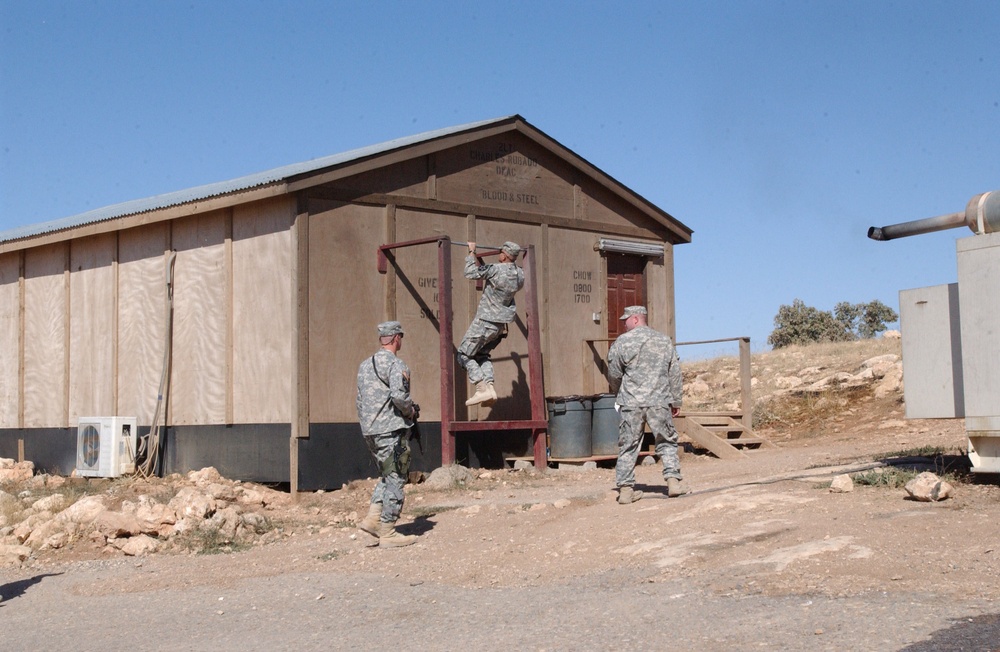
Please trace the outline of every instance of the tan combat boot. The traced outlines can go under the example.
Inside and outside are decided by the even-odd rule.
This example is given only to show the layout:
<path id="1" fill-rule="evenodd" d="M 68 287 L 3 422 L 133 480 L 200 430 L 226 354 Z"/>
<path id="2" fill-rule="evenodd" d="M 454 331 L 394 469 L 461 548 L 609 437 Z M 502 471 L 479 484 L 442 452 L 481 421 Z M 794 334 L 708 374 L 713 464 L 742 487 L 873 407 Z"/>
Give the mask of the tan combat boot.
<path id="1" fill-rule="evenodd" d="M 357 524 L 357 528 L 375 537 L 379 537 L 379 526 L 382 507 L 381 503 L 371 503 L 367 514 L 363 520 Z"/>
<path id="2" fill-rule="evenodd" d="M 624 486 L 619 489 L 618 503 L 624 505 L 630 504 L 636 502 L 642 498 L 644 492 L 635 490 L 630 486 Z"/>
<path id="3" fill-rule="evenodd" d="M 485 381 L 480 381 L 476 386 L 476 392 L 466 400 L 465 405 L 468 406 L 477 405 L 495 397 L 495 392 L 491 392 L 487 382 Z"/>
<path id="4" fill-rule="evenodd" d="M 379 529 L 379 547 L 401 547 L 410 545 L 417 542 L 417 536 L 413 535 L 404 535 L 399 533 L 395 530 L 394 523 L 380 522 Z"/>
<path id="5" fill-rule="evenodd" d="M 487 388 L 490 394 L 490 398 L 482 402 L 483 407 L 490 407 L 495 404 L 495 403 L 498 398 L 498 396 L 495 390 L 494 383 L 491 381 L 487 381 Z"/>
<path id="6" fill-rule="evenodd" d="M 667 479 L 667 488 L 669 497 L 677 497 L 689 493 L 689 489 L 684 485 L 680 479 L 673 477 Z"/>

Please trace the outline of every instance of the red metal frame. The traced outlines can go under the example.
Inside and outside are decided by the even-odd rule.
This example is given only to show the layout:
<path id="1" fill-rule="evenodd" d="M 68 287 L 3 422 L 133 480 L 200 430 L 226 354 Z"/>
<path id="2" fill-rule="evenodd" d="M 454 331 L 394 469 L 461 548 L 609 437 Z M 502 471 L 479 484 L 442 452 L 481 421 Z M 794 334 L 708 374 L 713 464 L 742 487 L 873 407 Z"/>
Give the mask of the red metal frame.
<path id="1" fill-rule="evenodd" d="M 524 257 L 526 318 L 528 334 L 529 389 L 531 406 L 531 420 L 479 421 L 456 421 L 455 390 L 455 357 L 453 349 L 453 316 L 452 311 L 451 240 L 447 235 L 382 245 L 377 250 L 377 270 L 384 275 L 388 269 L 388 250 L 437 242 L 438 248 L 438 294 L 441 383 L 441 438 L 442 466 L 455 463 L 455 432 L 515 430 L 532 430 L 534 463 L 537 469 L 547 468 L 547 449 L 546 445 L 547 415 L 544 397 L 537 291 L 535 250 L 533 245 L 526 245 Z"/>

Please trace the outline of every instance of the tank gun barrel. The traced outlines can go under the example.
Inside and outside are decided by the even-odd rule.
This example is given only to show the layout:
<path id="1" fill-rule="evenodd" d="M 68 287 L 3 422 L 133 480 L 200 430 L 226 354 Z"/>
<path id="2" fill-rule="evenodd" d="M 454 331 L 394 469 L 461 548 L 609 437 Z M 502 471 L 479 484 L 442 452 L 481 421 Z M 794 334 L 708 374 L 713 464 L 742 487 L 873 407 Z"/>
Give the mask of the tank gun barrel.
<path id="1" fill-rule="evenodd" d="M 975 195 L 968 203 L 964 211 L 960 212 L 880 227 L 870 227 L 867 234 L 870 239 L 882 241 L 967 226 L 975 233 L 985 233 L 1000 232 L 1000 190 Z"/>

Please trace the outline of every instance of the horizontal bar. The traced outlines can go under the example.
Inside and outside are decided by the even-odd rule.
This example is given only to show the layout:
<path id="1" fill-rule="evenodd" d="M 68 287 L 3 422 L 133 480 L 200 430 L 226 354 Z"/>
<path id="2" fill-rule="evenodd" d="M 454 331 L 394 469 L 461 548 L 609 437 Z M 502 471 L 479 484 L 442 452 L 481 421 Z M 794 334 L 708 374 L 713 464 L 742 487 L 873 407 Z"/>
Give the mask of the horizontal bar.
<path id="1" fill-rule="evenodd" d="M 449 431 L 453 432 L 464 431 L 512 430 L 523 430 L 548 429 L 548 420 L 514 420 L 512 421 L 457 421 L 449 423 Z"/>
<path id="2" fill-rule="evenodd" d="M 744 336 L 742 337 L 737 337 L 699 341 L 676 342 L 676 345 L 693 345 L 715 343 L 719 343 L 737 341 L 750 341 L 750 336 Z"/>
<path id="3" fill-rule="evenodd" d="M 434 237 L 426 238 L 421 239 L 380 245 L 377 250 L 377 271 L 381 274 L 387 273 L 388 267 L 388 260 L 385 252 L 388 250 L 437 242 L 444 240 L 448 240 L 448 236 L 438 236 Z"/>
<path id="4" fill-rule="evenodd" d="M 491 251 L 499 253 L 501 250 L 501 248 L 497 246 L 488 245 L 477 243 L 477 252 L 481 246 L 484 251 Z M 468 247 L 468 242 L 452 241 L 451 244 L 454 246 Z"/>

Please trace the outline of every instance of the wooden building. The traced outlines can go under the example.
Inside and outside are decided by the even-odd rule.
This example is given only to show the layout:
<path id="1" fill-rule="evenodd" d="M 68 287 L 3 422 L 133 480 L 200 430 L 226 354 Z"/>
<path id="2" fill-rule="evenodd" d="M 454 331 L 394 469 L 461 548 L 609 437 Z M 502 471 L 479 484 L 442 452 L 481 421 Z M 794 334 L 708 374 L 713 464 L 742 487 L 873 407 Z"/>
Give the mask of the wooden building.
<path id="1" fill-rule="evenodd" d="M 293 489 L 325 488 L 374 473 L 356 421 L 355 380 L 358 364 L 377 348 L 376 322 L 398 318 L 407 332 L 402 356 L 414 372 L 412 393 L 422 409 L 425 450 L 415 455 L 415 468 L 431 469 L 440 464 L 440 353 L 436 315 L 437 253 L 421 246 L 397 250 L 388 275 L 375 270 L 379 245 L 439 236 L 497 245 L 508 239 L 534 248 L 545 395 L 563 396 L 607 390 L 600 363 L 624 305 L 646 303 L 652 326 L 674 335 L 673 246 L 691 241 L 690 229 L 516 115 L 423 134 L 230 181 L 112 206 L 58 221 L 0 233 L 0 457 L 32 460 L 42 470 L 67 474 L 75 467 L 77 420 L 83 416 L 135 416 L 141 433 L 150 429 L 162 378 L 167 379 L 162 421 L 166 439 L 161 472 L 182 472 L 211 465 L 230 478 L 290 483 Z M 499 403 L 464 416 L 469 419 L 514 419 L 527 417 L 525 305 L 519 294 L 519 319 L 494 355 Z M 515 432 L 493 437 L 488 432 L 464 435 L 458 442 L 458 462 L 473 465 L 497 465 L 504 455 L 522 453 L 528 438 Z M 475 313 L 479 292 L 462 275 L 465 247 L 451 252 L 455 345 Z M 469 386 L 462 372 L 454 379 L 460 412 Z"/>

